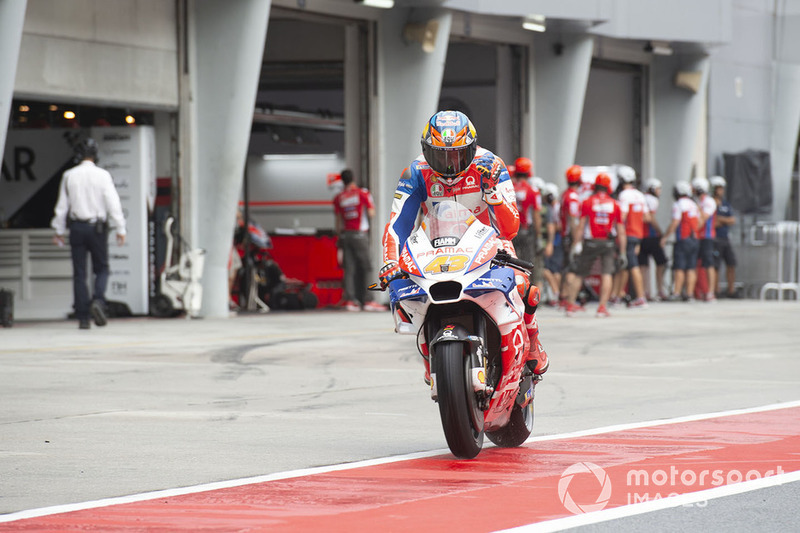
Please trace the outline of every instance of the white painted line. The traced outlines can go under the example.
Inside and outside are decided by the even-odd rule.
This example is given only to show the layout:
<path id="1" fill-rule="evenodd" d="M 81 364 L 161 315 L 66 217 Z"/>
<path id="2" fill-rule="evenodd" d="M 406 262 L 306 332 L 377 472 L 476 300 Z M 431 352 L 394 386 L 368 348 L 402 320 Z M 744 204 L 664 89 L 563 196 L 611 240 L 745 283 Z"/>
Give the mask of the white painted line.
<path id="1" fill-rule="evenodd" d="M 429 451 L 327 466 L 310 468 L 198 485 L 143 493 L 84 502 L 46 507 L 20 511 L 8 514 L 0 515 L 0 523 L 104 507 L 159 499 L 224 489 L 273 481 L 326 473 L 357 468 L 373 466 L 436 456 L 449 453 L 447 449 Z"/>
<path id="2" fill-rule="evenodd" d="M 627 505 L 604 510 L 536 523 L 500 531 L 496 533 L 543 533 L 560 531 L 565 529 L 588 525 L 676 507 L 734 495 L 779 485 L 800 481 L 800 471 L 770 476 L 758 479 L 731 484 L 665 498 Z"/>
<path id="3" fill-rule="evenodd" d="M 160 499 L 267 482 L 338 471 L 386 464 L 436 456 L 450 453 L 447 449 L 435 450 L 348 463 L 303 469 L 225 481 L 104 499 L 31 509 L 0 515 L 0 523 L 123 504 Z M 529 438 L 526 442 L 535 442 L 567 439 L 633 429 L 745 414 L 800 407 L 800 400 L 751 408 L 695 415 L 637 423 L 623 424 L 567 433 Z M 652 504 L 657 502 L 644 502 L 635 506 Z M 772 476 L 764 479 L 771 480 L 779 476 Z"/>
<path id="4" fill-rule="evenodd" d="M 614 425 L 591 429 L 559 434 L 538 436 L 527 439 L 526 443 L 543 441 L 567 439 L 635 429 L 703 420 L 747 414 L 800 407 L 800 401 L 772 404 L 753 408 L 747 408 L 687 416 L 665 419 Z"/>

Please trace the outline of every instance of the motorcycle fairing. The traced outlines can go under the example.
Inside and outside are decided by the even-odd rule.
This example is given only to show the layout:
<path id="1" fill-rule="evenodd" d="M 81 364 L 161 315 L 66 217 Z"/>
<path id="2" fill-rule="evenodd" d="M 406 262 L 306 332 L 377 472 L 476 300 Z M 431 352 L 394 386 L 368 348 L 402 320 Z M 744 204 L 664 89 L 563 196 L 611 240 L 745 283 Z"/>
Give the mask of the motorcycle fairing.
<path id="1" fill-rule="evenodd" d="M 515 279 L 515 275 L 512 268 L 506 267 L 497 267 L 491 269 L 473 282 L 464 289 L 464 292 L 469 292 L 471 296 L 476 297 L 488 291 L 497 290 L 507 294 L 516 289 Z"/>
<path id="2" fill-rule="evenodd" d="M 473 223 L 455 244 L 436 247 L 429 239 L 422 227 L 418 228 L 404 244 L 399 261 L 399 268 L 410 275 L 426 278 L 437 281 L 446 281 L 458 278 L 463 272 L 470 273 L 482 267 L 494 257 L 500 242 L 494 229 L 479 223 Z M 466 246 L 462 244 L 474 240 L 481 243 L 477 246 Z"/>

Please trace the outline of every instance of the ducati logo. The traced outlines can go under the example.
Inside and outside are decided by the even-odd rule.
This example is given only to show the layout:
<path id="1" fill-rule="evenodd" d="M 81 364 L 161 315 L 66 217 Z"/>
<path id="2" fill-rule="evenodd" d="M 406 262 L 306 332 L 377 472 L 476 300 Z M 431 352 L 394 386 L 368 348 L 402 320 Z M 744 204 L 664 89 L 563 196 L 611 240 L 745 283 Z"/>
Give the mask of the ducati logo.
<path id="1" fill-rule="evenodd" d="M 444 189 L 442 185 L 438 183 L 435 183 L 431 185 L 431 187 L 430 192 L 432 197 L 440 197 L 444 195 Z"/>

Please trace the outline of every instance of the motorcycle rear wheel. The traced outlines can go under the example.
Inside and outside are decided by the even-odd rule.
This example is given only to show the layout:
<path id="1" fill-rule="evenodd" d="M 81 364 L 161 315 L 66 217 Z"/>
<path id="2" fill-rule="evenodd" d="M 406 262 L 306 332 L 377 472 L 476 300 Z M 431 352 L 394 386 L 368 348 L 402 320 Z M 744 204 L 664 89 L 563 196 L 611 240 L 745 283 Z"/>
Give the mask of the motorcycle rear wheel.
<path id="1" fill-rule="evenodd" d="M 483 425 L 484 416 L 472 387 L 469 358 L 464 356 L 464 345 L 460 342 L 442 342 L 435 346 L 433 361 L 441 420 L 446 439 L 451 452 L 457 457 L 467 459 L 475 458 L 481 450 L 484 436 Z"/>
<path id="2" fill-rule="evenodd" d="M 487 431 L 486 435 L 492 443 L 500 447 L 515 447 L 519 446 L 527 440 L 532 431 L 534 420 L 534 403 L 532 400 L 526 407 L 522 408 L 515 403 L 510 416 L 509 421 L 505 426 L 495 431 Z"/>

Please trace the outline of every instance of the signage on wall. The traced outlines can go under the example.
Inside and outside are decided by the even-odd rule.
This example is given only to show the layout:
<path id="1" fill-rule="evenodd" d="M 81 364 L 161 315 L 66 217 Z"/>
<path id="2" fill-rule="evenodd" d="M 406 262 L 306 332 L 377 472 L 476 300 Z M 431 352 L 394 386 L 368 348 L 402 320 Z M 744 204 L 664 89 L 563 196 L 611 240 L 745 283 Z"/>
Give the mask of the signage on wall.
<path id="1" fill-rule="evenodd" d="M 113 230 L 109 237 L 109 253 L 110 275 L 106 297 L 110 300 L 125 302 L 133 314 L 148 314 L 148 258 L 147 253 L 148 231 L 148 213 L 152 211 L 155 194 L 155 142 L 153 128 L 148 126 L 124 127 L 99 127 L 91 129 L 91 136 L 97 141 L 99 148 L 99 165 L 111 173 L 120 198 L 126 221 L 127 237 L 124 245 L 118 247 Z"/>

